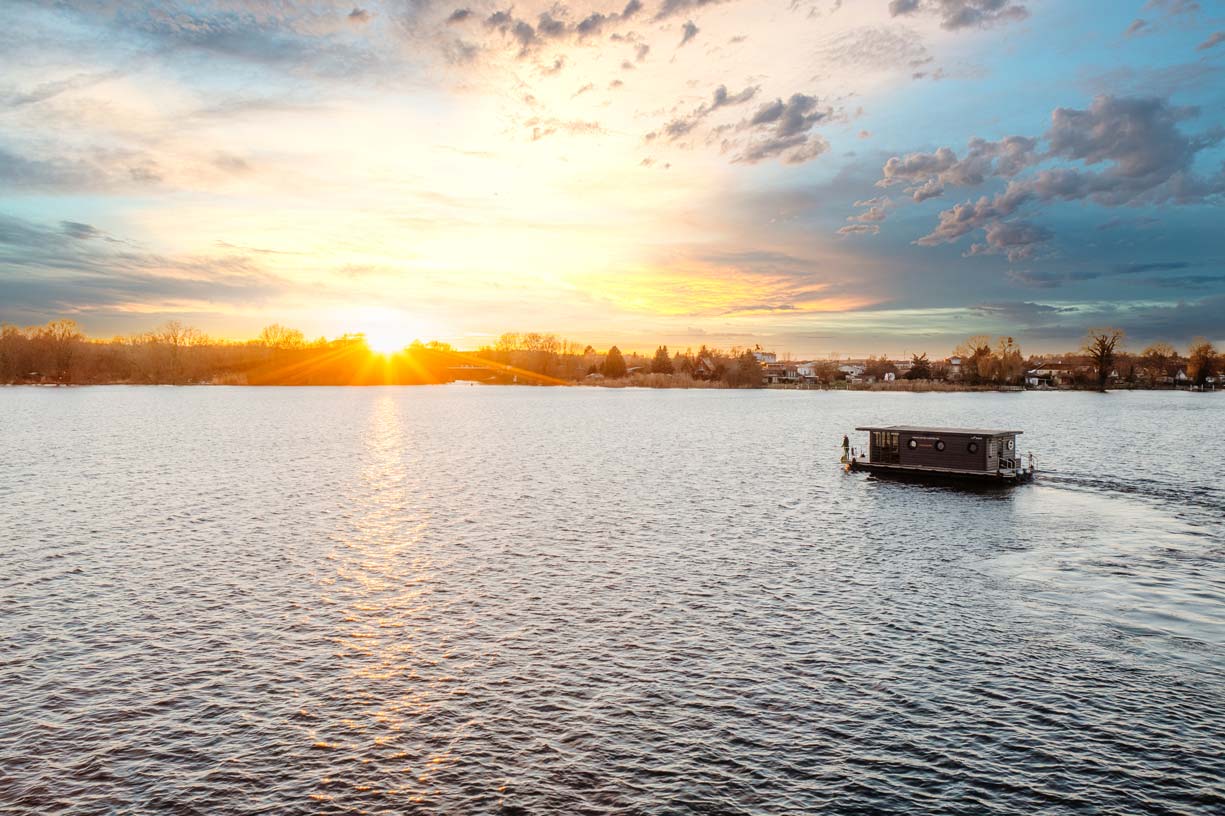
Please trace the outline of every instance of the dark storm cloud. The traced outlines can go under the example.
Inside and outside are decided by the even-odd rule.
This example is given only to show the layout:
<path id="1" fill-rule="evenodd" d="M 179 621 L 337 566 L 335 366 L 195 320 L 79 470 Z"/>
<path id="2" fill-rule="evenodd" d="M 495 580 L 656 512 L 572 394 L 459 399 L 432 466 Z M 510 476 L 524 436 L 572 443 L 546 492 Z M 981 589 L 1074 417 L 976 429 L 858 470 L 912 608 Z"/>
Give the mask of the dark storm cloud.
<path id="1" fill-rule="evenodd" d="M 1006 0 L 890 0 L 888 7 L 891 16 L 897 17 L 918 14 L 929 14 L 940 18 L 942 28 L 953 30 L 969 28 L 986 28 L 1000 23 L 1020 21 L 1028 17 L 1028 10 L 1024 5 Z"/>

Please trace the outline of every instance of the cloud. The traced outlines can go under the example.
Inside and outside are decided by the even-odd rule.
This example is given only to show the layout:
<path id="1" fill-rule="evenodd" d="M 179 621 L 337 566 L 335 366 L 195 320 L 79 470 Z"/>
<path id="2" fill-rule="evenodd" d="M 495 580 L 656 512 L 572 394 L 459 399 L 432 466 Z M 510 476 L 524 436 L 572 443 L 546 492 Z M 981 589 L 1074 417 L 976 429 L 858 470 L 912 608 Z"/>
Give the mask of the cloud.
<path id="1" fill-rule="evenodd" d="M 100 236 L 103 233 L 94 226 L 85 223 L 72 221 L 61 221 L 61 229 L 64 234 L 79 240 L 85 240 Z"/>
<path id="2" fill-rule="evenodd" d="M 1159 10 L 1171 16 L 1197 13 L 1200 9 L 1199 3 L 1194 0 L 1149 0 L 1144 7 L 1147 10 Z"/>
<path id="3" fill-rule="evenodd" d="M 941 27 L 947 30 L 958 30 L 968 28 L 985 28 L 1001 23 L 1020 21 L 1028 17 L 1028 10 L 1024 5 L 1006 0 L 891 0 L 888 7 L 890 15 L 894 17 L 918 14 L 927 14 L 940 17 Z"/>
<path id="4" fill-rule="evenodd" d="M 560 132 L 572 135 L 593 135 L 603 133 L 604 129 L 600 122 L 581 120 L 566 120 L 555 118 L 532 117 L 523 124 L 532 130 L 531 140 L 536 141 Z"/>
<path id="5" fill-rule="evenodd" d="M 849 222 L 867 223 L 884 221 L 893 205 L 892 200 L 886 195 L 865 200 L 855 201 L 854 206 L 867 208 L 864 212 L 847 218 Z"/>
<path id="6" fill-rule="evenodd" d="M 0 316 L 8 320 L 20 315 L 48 317 L 101 311 L 150 310 L 150 304 L 165 303 L 201 305 L 220 311 L 223 306 L 248 305 L 289 289 L 288 282 L 261 269 L 248 254 L 231 252 L 213 256 L 167 256 L 131 250 L 126 242 L 93 241 L 102 231 L 82 222 L 62 221 L 57 229 L 0 214 Z"/>
<path id="7" fill-rule="evenodd" d="M 971 311 L 983 316 L 995 318 L 1004 324 L 1031 326 L 1040 322 L 1045 322 L 1055 315 L 1076 313 L 1077 309 L 1070 307 L 1053 305 L 1027 301 L 996 301 L 976 304 L 970 307 Z"/>
<path id="8" fill-rule="evenodd" d="M 484 21 L 485 28 L 498 31 L 518 44 L 520 57 L 525 56 L 534 49 L 546 42 L 599 36 L 606 28 L 619 24 L 637 14 L 642 8 L 641 0 L 630 0 L 619 13 L 592 12 L 576 24 L 571 24 L 565 19 L 568 9 L 560 4 L 538 15 L 534 25 L 515 16 L 512 8 L 490 14 Z M 472 14 L 466 8 L 452 13 L 447 19 L 448 23 L 460 22 Z M 639 46 L 640 62 L 645 55 Z"/>
<path id="9" fill-rule="evenodd" d="M 464 22 L 468 20 L 474 16 L 474 12 L 467 8 L 458 8 L 451 13 L 446 19 L 446 24 L 456 24 Z"/>
<path id="10" fill-rule="evenodd" d="M 1128 37 L 1132 37 L 1146 31 L 1151 30 L 1151 25 L 1144 20 L 1137 18 L 1132 22 L 1124 32 L 1124 36 Z"/>
<path id="11" fill-rule="evenodd" d="M 1172 271 L 1182 270 L 1190 267 L 1191 263 L 1184 261 L 1158 262 L 1121 264 L 1113 267 L 1113 273 L 1119 275 L 1139 274 L 1149 272 Z"/>
<path id="12" fill-rule="evenodd" d="M 870 234 L 874 235 L 880 233 L 880 227 L 875 224 L 853 224 L 844 226 L 837 230 L 837 234 L 842 236 L 862 234 Z"/>
<path id="13" fill-rule="evenodd" d="M 1198 203 L 1219 198 L 1225 191 L 1225 171 L 1207 179 L 1195 176 L 1191 169 L 1197 154 L 1225 140 L 1225 131 L 1218 127 L 1197 135 L 1185 134 L 1178 125 L 1197 114 L 1197 109 L 1173 107 L 1161 99 L 1097 96 L 1086 110 L 1058 108 L 1052 113 L 1051 125 L 1043 137 L 1048 149 L 1040 155 L 1035 152 L 1035 140 L 1012 136 L 995 143 L 980 142 L 962 162 L 947 147 L 930 154 L 912 154 L 904 159 L 890 159 L 883 170 L 882 187 L 901 181 L 924 182 L 912 188 L 915 201 L 941 194 L 944 183 L 971 187 L 992 178 L 1011 178 L 1003 193 L 956 205 L 941 212 L 935 229 L 915 242 L 926 247 L 949 242 L 1014 214 L 1022 206 L 1035 202 L 1086 200 L 1107 207 L 1166 203 Z M 1058 162 L 1058 166 L 1022 176 L 1021 172 L 1046 161 Z"/>
<path id="14" fill-rule="evenodd" d="M 1009 278 L 1018 284 L 1039 288 L 1055 288 L 1065 284 L 1109 278 L 1135 279 L 1136 276 L 1157 273 L 1180 272 L 1192 268 L 1194 264 L 1188 261 L 1156 261 L 1152 262 L 1136 262 L 1089 268 L 1066 268 L 1046 271 L 1016 270 L 1009 271 Z M 1139 281 L 1145 284 L 1165 288 L 1176 288 L 1176 281 L 1193 279 L 1205 284 L 1213 281 L 1216 276 L 1175 276 L 1160 274 Z"/>
<path id="15" fill-rule="evenodd" d="M 981 185 L 989 177 L 1011 177 L 1040 160 L 1035 151 L 1038 140 L 1014 135 L 993 142 L 976 137 L 969 142 L 967 154 L 960 160 L 954 151 L 944 146 L 933 153 L 912 153 L 902 157 L 891 157 L 882 168 L 882 178 L 876 185 L 883 187 L 904 183 L 912 185 L 906 189 L 917 203 L 941 195 L 947 186 L 961 187 Z"/>
<path id="16" fill-rule="evenodd" d="M 1225 32 L 1219 31 L 1212 34 L 1206 39 L 1198 45 L 1196 50 L 1203 51 L 1210 49 L 1225 41 Z"/>
<path id="17" fill-rule="evenodd" d="M 760 89 L 756 86 L 750 86 L 732 95 L 724 85 L 719 85 L 713 93 L 711 102 L 703 104 L 690 113 L 672 120 L 662 128 L 663 134 L 673 141 L 691 132 L 705 118 L 719 109 L 739 105 L 751 100 Z"/>
<path id="18" fill-rule="evenodd" d="M 735 160 L 744 163 L 753 163 L 780 155 L 786 163 L 797 164 L 811 159 L 828 149 L 828 143 L 819 135 L 810 135 L 810 130 L 819 122 L 829 117 L 833 113 L 827 109 L 819 109 L 817 97 L 796 93 L 786 101 L 779 99 L 761 106 L 744 126 L 760 135 L 750 137 Z"/>
<path id="19" fill-rule="evenodd" d="M 372 18 L 372 14 L 367 10 L 355 7 L 347 16 L 348 21 L 352 24 L 361 25 L 368 23 Z"/>
<path id="20" fill-rule="evenodd" d="M 15 108 L 38 103 L 50 99 L 63 93 L 91 87 L 123 75 L 118 69 L 100 72 L 79 73 L 64 79 L 45 82 L 26 92 L 14 92 L 0 93 L 0 106 Z"/>
<path id="21" fill-rule="evenodd" d="M 654 19 L 660 20 L 695 9 L 730 2 L 730 0 L 663 0 Z"/>
<path id="22" fill-rule="evenodd" d="M 682 28 L 683 35 L 678 47 L 683 46 L 693 39 L 699 33 L 699 29 L 691 20 L 685 22 Z"/>
<path id="23" fill-rule="evenodd" d="M 1115 325 L 1124 328 L 1129 338 L 1138 343 L 1160 340 L 1184 342 L 1199 335 L 1225 340 L 1225 328 L 1219 316 L 1225 313 L 1225 293 L 1193 300 L 1180 300 L 1174 303 L 1126 302 L 1054 305 L 1024 301 L 1005 301 L 982 303 L 971 307 L 972 313 L 997 319 L 1004 325 L 1020 325 L 1025 327 L 1027 335 L 1039 334 L 1047 339 L 1064 338 L 1075 342 L 1090 326 Z"/>
<path id="24" fill-rule="evenodd" d="M 979 255 L 1004 254 L 1010 263 L 1031 259 L 1037 247 L 1052 238 L 1053 234 L 1046 228 L 1021 220 L 1007 222 L 997 221 L 988 225 L 985 230 L 985 242 L 972 244 L 966 255 Z"/>

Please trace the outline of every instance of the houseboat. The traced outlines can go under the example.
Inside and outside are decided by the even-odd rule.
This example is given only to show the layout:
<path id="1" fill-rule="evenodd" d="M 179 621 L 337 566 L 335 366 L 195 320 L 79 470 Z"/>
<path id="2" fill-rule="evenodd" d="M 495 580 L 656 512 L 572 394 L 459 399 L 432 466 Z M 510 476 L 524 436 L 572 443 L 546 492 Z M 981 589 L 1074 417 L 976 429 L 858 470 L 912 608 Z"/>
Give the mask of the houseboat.
<path id="1" fill-rule="evenodd" d="M 1017 445 L 1017 438 L 1023 431 L 952 428 L 895 425 L 878 427 L 860 427 L 855 430 L 868 432 L 870 436 L 867 453 L 852 452 L 844 456 L 847 470 L 858 470 L 880 475 L 938 480 L 952 480 L 999 484 L 1015 484 L 1032 480 L 1035 472 L 1032 454 L 1023 459 Z"/>

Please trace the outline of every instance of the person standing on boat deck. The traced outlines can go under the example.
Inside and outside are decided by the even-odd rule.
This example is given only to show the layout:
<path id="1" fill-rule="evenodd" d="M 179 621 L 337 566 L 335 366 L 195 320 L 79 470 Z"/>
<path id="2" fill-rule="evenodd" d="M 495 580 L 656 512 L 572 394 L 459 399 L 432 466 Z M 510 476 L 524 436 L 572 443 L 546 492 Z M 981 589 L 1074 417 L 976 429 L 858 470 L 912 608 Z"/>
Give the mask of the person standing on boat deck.
<path id="1" fill-rule="evenodd" d="M 850 444 L 848 436 L 844 435 L 842 442 L 842 446 L 843 452 L 842 461 L 844 462 L 848 461 Z"/>

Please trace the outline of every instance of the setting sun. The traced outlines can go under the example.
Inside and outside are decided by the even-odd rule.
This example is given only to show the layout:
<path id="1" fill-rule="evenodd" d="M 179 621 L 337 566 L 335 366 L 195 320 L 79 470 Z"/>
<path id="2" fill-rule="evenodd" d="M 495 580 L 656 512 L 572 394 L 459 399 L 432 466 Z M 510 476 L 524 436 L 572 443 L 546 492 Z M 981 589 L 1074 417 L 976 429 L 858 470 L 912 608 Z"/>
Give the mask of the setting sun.
<path id="1" fill-rule="evenodd" d="M 368 346 L 371 350 L 380 354 L 389 355 L 399 352 L 412 343 L 413 338 L 404 327 L 394 326 L 383 326 L 367 330 L 364 334 Z"/>

